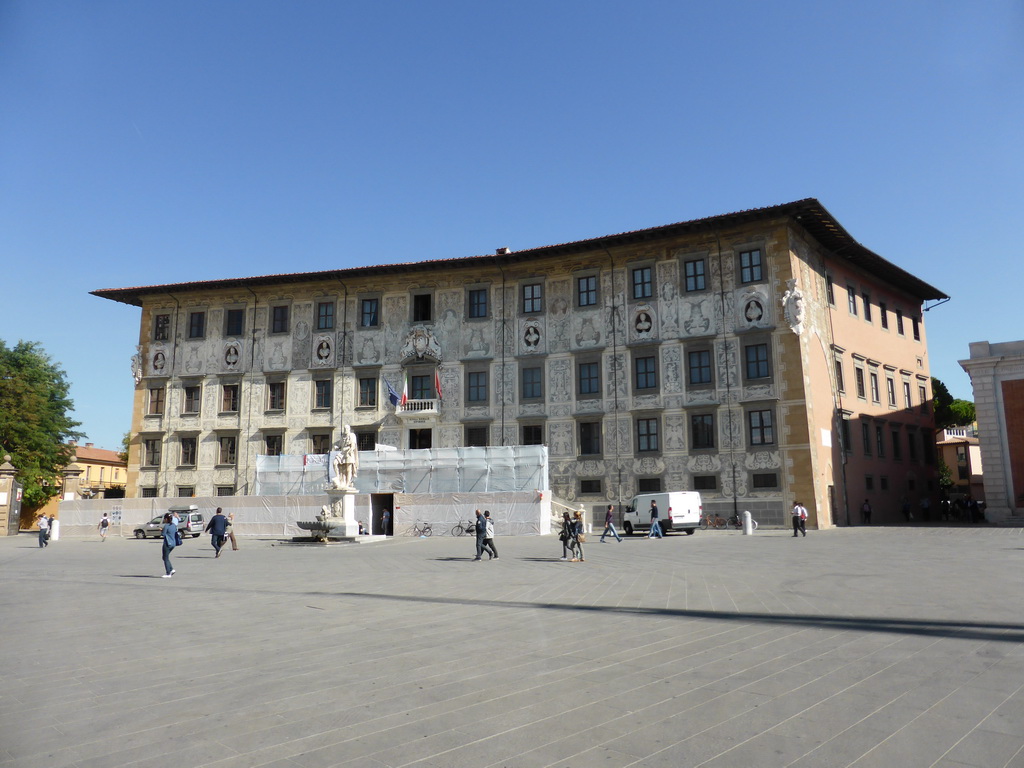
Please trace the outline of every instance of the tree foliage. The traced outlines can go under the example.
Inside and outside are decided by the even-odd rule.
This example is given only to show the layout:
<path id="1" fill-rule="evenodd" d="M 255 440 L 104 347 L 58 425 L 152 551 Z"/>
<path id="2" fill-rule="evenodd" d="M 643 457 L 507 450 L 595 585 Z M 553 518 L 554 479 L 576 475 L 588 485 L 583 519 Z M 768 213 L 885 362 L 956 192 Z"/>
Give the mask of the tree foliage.
<path id="1" fill-rule="evenodd" d="M 68 441 L 85 436 L 74 429 L 80 425 L 69 417 L 74 404 L 69 397 L 69 384 L 62 369 L 50 359 L 38 343 L 21 341 L 11 349 L 0 339 L 0 454 L 10 454 L 12 463 L 17 471 L 15 478 L 23 487 L 23 501 L 27 509 L 37 508 L 59 492 L 62 484 L 62 471 L 73 458 L 74 450 Z"/>
<path id="2" fill-rule="evenodd" d="M 933 376 L 932 380 L 933 404 L 936 425 L 938 429 L 957 426 L 964 426 L 972 423 L 976 420 L 975 407 L 972 401 L 953 398 L 945 384 Z"/>

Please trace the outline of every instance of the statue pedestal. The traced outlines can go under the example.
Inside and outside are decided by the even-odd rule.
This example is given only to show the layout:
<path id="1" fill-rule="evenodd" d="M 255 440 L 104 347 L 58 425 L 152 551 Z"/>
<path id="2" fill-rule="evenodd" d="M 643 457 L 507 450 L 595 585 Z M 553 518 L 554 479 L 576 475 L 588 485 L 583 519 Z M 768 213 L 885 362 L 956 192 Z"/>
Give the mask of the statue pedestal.
<path id="1" fill-rule="evenodd" d="M 331 516 L 323 521 L 334 524 L 329 534 L 329 538 L 356 537 L 359 533 L 359 527 L 354 514 L 354 503 L 357 492 L 354 488 L 339 489 L 329 488 L 325 490 L 330 501 Z"/>

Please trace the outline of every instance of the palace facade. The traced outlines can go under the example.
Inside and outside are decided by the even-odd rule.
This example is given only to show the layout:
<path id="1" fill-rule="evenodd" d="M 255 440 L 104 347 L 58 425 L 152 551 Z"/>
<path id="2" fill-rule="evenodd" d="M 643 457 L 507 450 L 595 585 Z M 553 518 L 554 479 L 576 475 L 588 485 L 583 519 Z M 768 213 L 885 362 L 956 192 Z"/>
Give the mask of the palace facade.
<path id="1" fill-rule="evenodd" d="M 946 295 L 857 243 L 815 199 L 546 247 L 445 260 L 94 291 L 99 296 L 141 308 L 128 485 L 128 496 L 203 496 L 250 493 L 258 454 L 326 454 L 347 423 L 364 451 L 382 445 L 408 449 L 545 443 L 548 449 L 553 496 L 597 511 L 648 490 L 700 490 L 707 510 L 749 510 L 763 523 L 784 523 L 795 499 L 804 502 L 818 527 L 856 522 L 865 497 L 873 502 L 875 523 L 895 519 L 904 496 L 914 503 L 937 491 L 929 372 L 922 305 Z"/>

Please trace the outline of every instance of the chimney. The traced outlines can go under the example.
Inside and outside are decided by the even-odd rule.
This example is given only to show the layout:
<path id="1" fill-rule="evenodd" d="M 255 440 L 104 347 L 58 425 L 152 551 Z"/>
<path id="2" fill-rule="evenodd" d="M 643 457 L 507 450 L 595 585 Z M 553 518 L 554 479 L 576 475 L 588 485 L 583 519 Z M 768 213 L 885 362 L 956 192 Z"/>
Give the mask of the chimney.
<path id="1" fill-rule="evenodd" d="M 511 253 L 510 248 L 506 247 L 501 247 L 496 249 L 496 255 L 507 255 Z"/>
<path id="2" fill-rule="evenodd" d="M 85 446 L 87 448 L 92 448 L 94 447 L 94 443 L 90 442 L 87 442 Z"/>

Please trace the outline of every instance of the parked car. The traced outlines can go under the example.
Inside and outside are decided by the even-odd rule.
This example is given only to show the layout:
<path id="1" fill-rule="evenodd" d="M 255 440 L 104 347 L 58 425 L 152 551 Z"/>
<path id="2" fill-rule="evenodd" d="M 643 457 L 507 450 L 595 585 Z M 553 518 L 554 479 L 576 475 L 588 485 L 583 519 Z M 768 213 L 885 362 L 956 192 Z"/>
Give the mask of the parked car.
<path id="1" fill-rule="evenodd" d="M 650 502 L 655 500 L 659 511 L 659 524 L 663 533 L 671 531 L 684 531 L 688 536 L 694 533 L 699 524 L 702 510 L 702 501 L 699 492 L 693 491 L 683 492 L 651 493 L 640 494 L 634 497 L 631 504 L 623 514 L 623 529 L 627 535 L 633 535 L 634 531 L 650 530 Z"/>
<path id="2" fill-rule="evenodd" d="M 205 527 L 204 515 L 193 505 L 186 507 L 172 507 L 167 511 L 176 513 L 181 521 L 179 527 L 182 537 L 191 536 L 195 538 L 201 535 Z M 133 530 L 136 539 L 143 539 L 151 537 L 158 538 L 162 535 L 163 515 L 160 515 Z"/>

